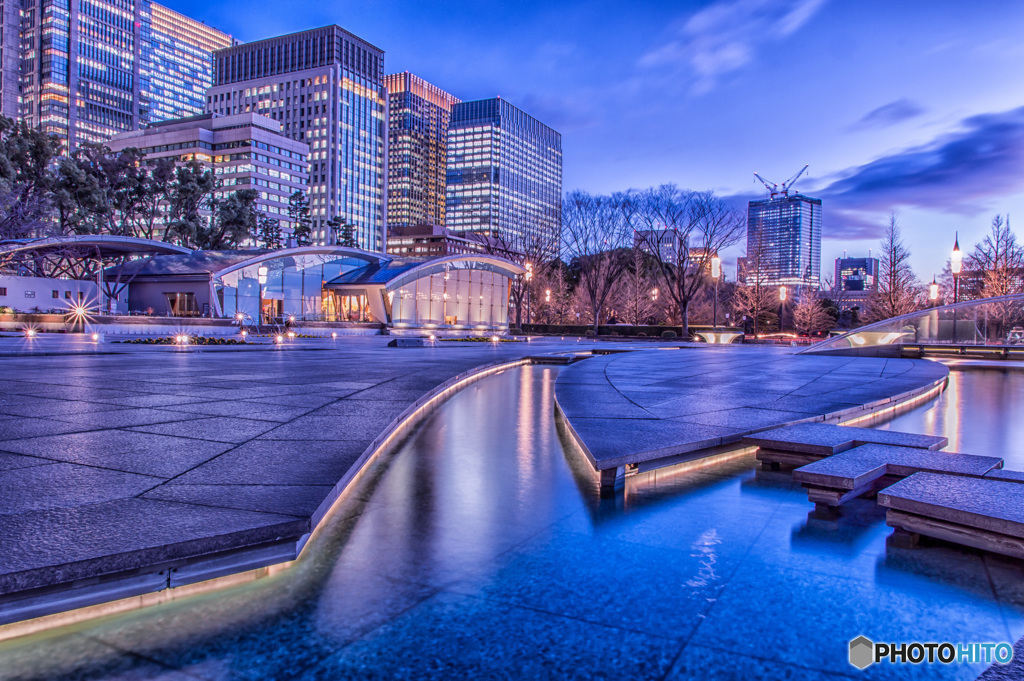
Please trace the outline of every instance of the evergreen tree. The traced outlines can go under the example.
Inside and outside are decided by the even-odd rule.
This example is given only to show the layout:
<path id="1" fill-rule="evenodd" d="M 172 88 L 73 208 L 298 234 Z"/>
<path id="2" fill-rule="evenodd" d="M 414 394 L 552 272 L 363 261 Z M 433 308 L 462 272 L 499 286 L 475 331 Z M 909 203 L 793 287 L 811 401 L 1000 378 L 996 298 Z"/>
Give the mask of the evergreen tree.
<path id="1" fill-rule="evenodd" d="M 303 246 L 311 244 L 312 230 L 312 222 L 309 204 L 309 200 L 305 193 L 301 191 L 296 191 L 289 199 L 288 214 L 292 224 L 292 231 L 297 245 Z"/>
<path id="2" fill-rule="evenodd" d="M 264 248 L 271 249 L 278 249 L 282 247 L 282 232 L 279 220 L 270 218 L 264 214 L 260 214 L 257 221 L 257 234 L 256 239 Z"/>

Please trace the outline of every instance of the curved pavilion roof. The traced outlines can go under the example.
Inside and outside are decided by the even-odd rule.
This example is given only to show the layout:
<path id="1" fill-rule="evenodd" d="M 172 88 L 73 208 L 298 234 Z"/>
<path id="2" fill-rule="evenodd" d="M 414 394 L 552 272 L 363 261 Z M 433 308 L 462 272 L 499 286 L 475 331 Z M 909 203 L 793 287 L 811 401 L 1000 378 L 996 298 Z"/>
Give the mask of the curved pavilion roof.
<path id="1" fill-rule="evenodd" d="M 38 253 L 60 251 L 66 249 L 82 249 L 99 250 L 100 258 L 128 255 L 185 254 L 193 253 L 190 249 L 162 241 L 134 237 L 107 235 L 73 235 L 27 239 L 11 240 L 0 242 L 0 254 L 9 255 L 25 251 Z"/>

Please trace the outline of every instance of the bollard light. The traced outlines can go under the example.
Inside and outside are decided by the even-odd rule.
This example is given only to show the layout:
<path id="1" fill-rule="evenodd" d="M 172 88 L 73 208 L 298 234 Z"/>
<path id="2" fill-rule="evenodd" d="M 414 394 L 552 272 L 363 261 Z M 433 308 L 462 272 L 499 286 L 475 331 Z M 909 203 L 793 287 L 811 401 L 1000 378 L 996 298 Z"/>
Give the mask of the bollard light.
<path id="1" fill-rule="evenodd" d="M 277 335 L 275 338 L 275 343 L 280 344 L 284 343 L 284 337 L 281 335 Z"/>
<path id="2" fill-rule="evenodd" d="M 337 333 L 333 331 L 331 335 L 332 339 L 336 339 L 337 337 Z"/>
<path id="3" fill-rule="evenodd" d="M 496 343 L 499 341 L 499 337 L 497 336 L 492 336 L 491 339 L 492 342 Z"/>
<path id="4" fill-rule="evenodd" d="M 98 342 L 99 340 L 99 335 L 98 333 L 94 333 L 90 335 L 93 342 Z"/>
<path id="5" fill-rule="evenodd" d="M 241 335 L 244 339 L 247 335 L 247 331 L 243 330 L 241 331 Z"/>
<path id="6" fill-rule="evenodd" d="M 36 330 L 34 329 L 26 329 L 25 333 L 28 338 L 34 338 L 36 334 Z"/>

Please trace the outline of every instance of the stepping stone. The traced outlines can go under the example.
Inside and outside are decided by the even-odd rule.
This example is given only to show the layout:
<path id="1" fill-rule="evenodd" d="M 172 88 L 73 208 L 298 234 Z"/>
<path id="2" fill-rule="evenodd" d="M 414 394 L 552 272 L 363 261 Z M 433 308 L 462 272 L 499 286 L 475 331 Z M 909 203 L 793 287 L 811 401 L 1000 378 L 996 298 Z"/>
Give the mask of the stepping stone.
<path id="1" fill-rule="evenodd" d="M 914 474 L 879 492 L 878 503 L 888 508 L 887 524 L 895 529 L 894 539 L 906 545 L 914 546 L 922 535 L 1018 558 L 1024 559 L 1024 485 L 1016 482 L 985 477 L 966 477 L 924 472 Z"/>
<path id="2" fill-rule="evenodd" d="M 803 423 L 762 431 L 742 438 L 743 444 L 760 447 L 756 457 L 763 465 L 778 468 L 779 464 L 799 466 L 866 444 L 882 444 L 931 450 L 938 450 L 947 445 L 949 440 L 944 437 L 821 423 Z"/>
<path id="3" fill-rule="evenodd" d="M 990 478 L 1016 482 L 1024 482 L 1024 472 L 1010 470 L 996 469 L 985 474 L 985 478 Z"/>
<path id="4" fill-rule="evenodd" d="M 980 477 L 1002 467 L 1002 458 L 916 448 L 874 444 L 866 444 L 814 462 L 793 471 L 793 480 L 802 483 L 807 490 L 809 500 L 820 506 L 836 507 L 848 500 L 883 488 L 899 480 L 921 471 Z"/>

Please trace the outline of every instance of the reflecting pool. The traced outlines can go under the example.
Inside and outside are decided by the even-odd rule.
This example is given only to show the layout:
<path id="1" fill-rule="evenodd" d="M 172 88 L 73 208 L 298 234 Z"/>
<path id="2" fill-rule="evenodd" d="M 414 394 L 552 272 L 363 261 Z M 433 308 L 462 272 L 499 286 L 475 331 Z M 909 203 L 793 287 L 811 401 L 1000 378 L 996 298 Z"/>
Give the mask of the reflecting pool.
<path id="1" fill-rule="evenodd" d="M 972 679 L 988 665 L 875 666 L 859 673 L 847 663 L 848 641 L 862 634 L 875 641 L 1014 641 L 1024 633 L 1024 568 L 1009 560 L 934 544 L 913 551 L 887 547 L 884 515 L 870 500 L 857 500 L 837 519 L 819 519 L 788 472 L 761 471 L 749 452 L 705 466 L 655 472 L 628 478 L 625 498 L 602 503 L 592 478 L 564 442 L 552 415 L 555 367 L 516 368 L 472 384 L 441 407 L 390 457 L 372 464 L 294 569 L 257 582 L 0 645 L 0 679 L 326 679 L 374 678 L 784 679 L 866 678 Z M 983 372 L 962 372 L 942 399 L 953 400 L 964 449 L 974 450 L 977 401 L 967 397 L 992 389 Z M 950 428 L 951 420 L 934 417 L 931 428 Z M 1012 375 L 1020 395 L 1024 372 Z M 920 410 L 941 409 L 941 400 Z"/>

